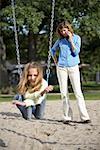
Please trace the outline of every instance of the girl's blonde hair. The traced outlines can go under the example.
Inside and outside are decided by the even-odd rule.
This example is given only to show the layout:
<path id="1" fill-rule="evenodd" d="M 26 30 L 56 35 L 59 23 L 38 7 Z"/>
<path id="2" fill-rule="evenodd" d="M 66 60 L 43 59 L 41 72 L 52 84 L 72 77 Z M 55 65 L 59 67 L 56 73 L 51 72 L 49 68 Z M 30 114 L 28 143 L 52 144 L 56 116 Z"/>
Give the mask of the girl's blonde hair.
<path id="1" fill-rule="evenodd" d="M 31 63 L 26 64 L 24 68 L 22 76 L 18 85 L 18 92 L 23 95 L 23 93 L 24 95 L 27 90 L 31 93 L 37 91 L 41 88 L 41 86 L 43 75 L 43 69 L 41 65 L 39 63 L 35 62 L 31 62 Z M 38 75 L 35 82 L 33 86 L 32 87 L 28 81 L 28 75 L 30 67 L 31 68 L 36 68 L 37 69 Z"/>
<path id="2" fill-rule="evenodd" d="M 60 23 L 59 24 L 56 30 L 56 31 L 60 37 L 63 37 L 61 33 L 61 31 L 63 28 L 67 28 L 73 35 L 73 31 L 74 32 L 72 27 L 70 23 L 68 21 L 64 21 Z"/>

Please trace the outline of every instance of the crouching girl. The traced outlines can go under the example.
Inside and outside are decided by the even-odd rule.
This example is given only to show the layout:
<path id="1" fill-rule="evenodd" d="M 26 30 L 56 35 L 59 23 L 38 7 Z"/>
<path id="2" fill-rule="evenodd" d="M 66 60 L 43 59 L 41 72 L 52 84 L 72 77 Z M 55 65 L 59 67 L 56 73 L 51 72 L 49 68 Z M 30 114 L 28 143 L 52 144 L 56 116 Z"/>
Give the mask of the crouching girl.
<path id="1" fill-rule="evenodd" d="M 36 62 L 32 62 L 27 64 L 26 64 L 24 69 L 23 72 L 22 76 L 18 85 L 18 94 L 14 97 L 13 104 L 16 104 L 17 107 L 20 111 L 24 119 L 31 119 L 33 114 L 35 118 L 40 119 L 42 119 L 44 115 L 45 110 L 46 94 L 48 92 L 53 90 L 53 86 L 51 85 L 48 86 L 47 80 L 43 79 L 43 69 L 40 64 L 39 64 Z"/>

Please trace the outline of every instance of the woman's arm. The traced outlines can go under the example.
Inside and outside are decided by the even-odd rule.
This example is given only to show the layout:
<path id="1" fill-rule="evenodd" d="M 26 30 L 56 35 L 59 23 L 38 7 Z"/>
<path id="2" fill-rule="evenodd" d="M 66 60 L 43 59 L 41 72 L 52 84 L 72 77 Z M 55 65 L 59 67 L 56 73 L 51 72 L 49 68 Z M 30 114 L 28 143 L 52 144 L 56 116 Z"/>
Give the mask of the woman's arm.
<path id="1" fill-rule="evenodd" d="M 56 50 L 59 49 L 59 40 L 57 40 L 54 44 L 50 51 L 51 51 L 51 55 L 53 59 L 55 64 L 57 64 L 57 63 Z"/>
<path id="2" fill-rule="evenodd" d="M 68 32 L 69 38 L 70 39 L 68 39 L 71 45 L 72 52 L 75 54 L 73 55 L 75 55 L 79 54 L 81 45 L 81 40 L 80 36 L 76 35 L 75 36 L 73 41 L 73 36 L 71 32 Z"/>

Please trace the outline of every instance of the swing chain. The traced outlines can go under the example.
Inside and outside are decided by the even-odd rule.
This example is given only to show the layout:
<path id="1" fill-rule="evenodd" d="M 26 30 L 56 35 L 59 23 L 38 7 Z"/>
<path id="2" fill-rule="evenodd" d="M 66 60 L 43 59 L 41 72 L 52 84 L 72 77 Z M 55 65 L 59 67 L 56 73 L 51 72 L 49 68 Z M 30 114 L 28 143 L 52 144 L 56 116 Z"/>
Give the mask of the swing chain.
<path id="1" fill-rule="evenodd" d="M 15 38 L 16 50 L 17 60 L 18 68 L 18 72 L 21 78 L 22 71 L 20 61 L 20 55 L 19 50 L 18 37 L 16 25 L 16 20 L 15 13 L 15 9 L 14 0 L 11 0 L 11 4 L 12 8 L 13 18 L 14 28 Z"/>
<path id="2" fill-rule="evenodd" d="M 50 73 L 50 69 L 51 57 L 51 50 L 52 44 L 53 30 L 54 16 L 55 0 L 52 0 L 52 6 L 51 19 L 50 32 L 49 46 L 48 56 L 47 67 L 46 73 L 47 75 L 47 81 L 48 83 Z"/>

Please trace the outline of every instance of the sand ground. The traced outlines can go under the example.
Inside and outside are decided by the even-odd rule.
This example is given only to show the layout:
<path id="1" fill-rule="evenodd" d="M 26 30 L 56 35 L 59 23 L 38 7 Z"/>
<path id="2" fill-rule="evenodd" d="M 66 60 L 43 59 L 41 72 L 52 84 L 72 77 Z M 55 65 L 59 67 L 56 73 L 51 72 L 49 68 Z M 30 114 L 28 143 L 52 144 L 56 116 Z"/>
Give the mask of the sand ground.
<path id="1" fill-rule="evenodd" d="M 46 110 L 45 115 L 43 120 L 37 120 L 34 118 L 30 121 L 24 120 L 21 115 L 18 109 L 13 105 L 9 102 L 6 102 L 0 103 L 0 150 L 100 150 L 100 100 L 96 101 L 97 100 L 91 101 L 86 101 L 86 104 L 92 123 L 88 124 L 83 124 L 74 122 L 68 125 L 69 124 L 65 124 L 61 121 L 62 119 L 62 102 L 59 100 L 55 101 L 47 101 L 46 106 Z M 73 110 L 74 118 L 75 121 L 79 121 L 79 113 L 77 107 L 76 101 L 71 101 L 71 105 Z"/>

